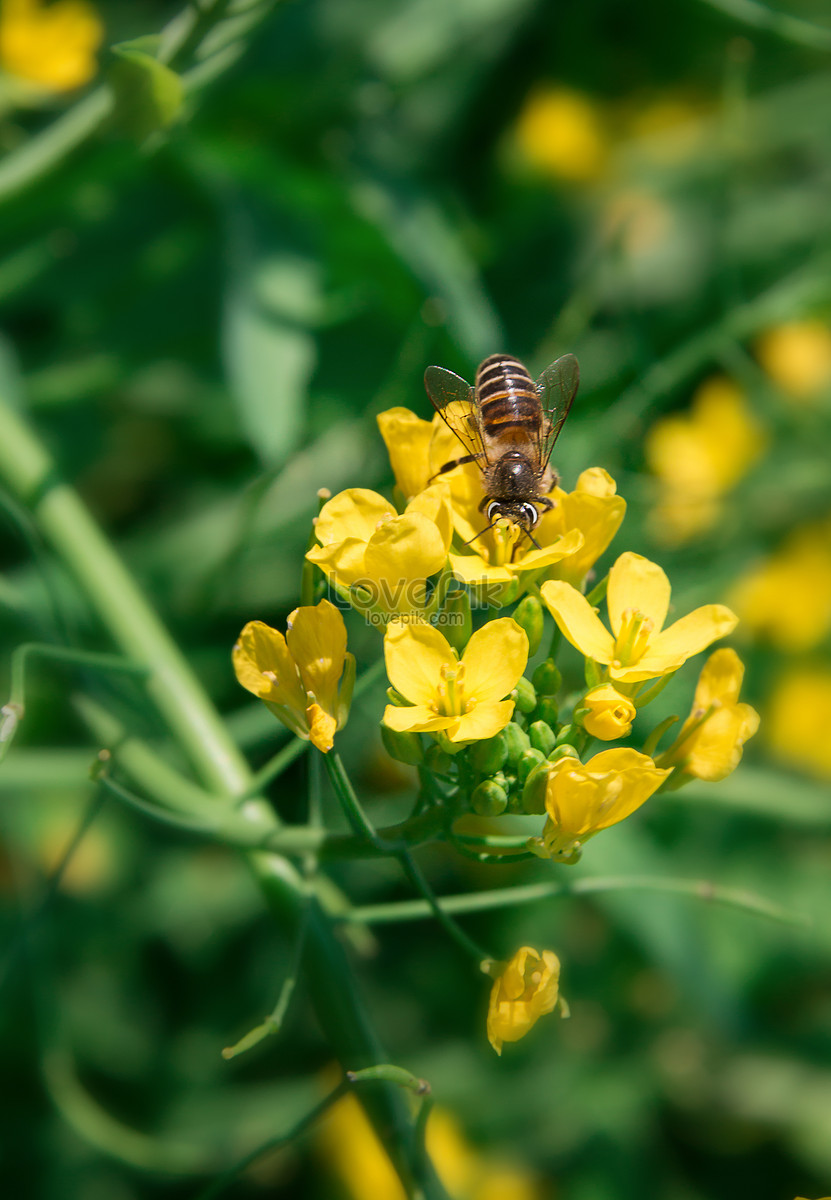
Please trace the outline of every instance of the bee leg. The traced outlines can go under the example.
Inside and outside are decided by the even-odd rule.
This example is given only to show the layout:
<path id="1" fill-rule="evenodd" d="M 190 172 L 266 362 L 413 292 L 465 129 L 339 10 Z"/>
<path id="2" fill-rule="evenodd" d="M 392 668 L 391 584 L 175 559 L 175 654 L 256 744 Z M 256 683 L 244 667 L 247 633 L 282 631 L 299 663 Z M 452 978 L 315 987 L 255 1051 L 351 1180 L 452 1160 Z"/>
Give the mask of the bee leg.
<path id="1" fill-rule="evenodd" d="M 434 475 L 430 477 L 430 481 L 460 465 L 465 465 L 477 461 L 482 456 L 475 454 L 469 454 L 450 461 L 444 464 Z"/>
<path id="2" fill-rule="evenodd" d="M 557 506 L 555 501 L 552 501 L 548 496 L 540 496 L 536 502 L 549 510 L 553 509 Z"/>

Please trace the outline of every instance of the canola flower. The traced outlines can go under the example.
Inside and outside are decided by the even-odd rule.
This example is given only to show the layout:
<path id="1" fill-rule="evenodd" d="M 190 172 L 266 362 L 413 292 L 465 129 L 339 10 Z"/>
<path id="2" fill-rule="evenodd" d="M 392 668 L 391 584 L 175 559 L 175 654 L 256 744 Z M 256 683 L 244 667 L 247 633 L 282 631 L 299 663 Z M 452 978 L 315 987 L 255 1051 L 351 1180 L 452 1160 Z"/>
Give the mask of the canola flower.
<path id="1" fill-rule="evenodd" d="M 104 28 L 95 8 L 84 0 L 59 0 L 46 4 L 38 0 L 2 0 L 0 7 L 0 67 L 9 74 L 47 92 L 61 92 L 75 89 L 89 82 L 97 72 L 96 54 L 103 40 Z"/>
<path id="2" fill-rule="evenodd" d="M 687 660 L 734 631 L 738 618 L 726 605 L 712 602 L 670 621 L 671 584 L 660 565 L 624 549 L 601 578 L 597 568 L 622 526 L 627 505 L 602 467 L 583 469 L 573 489 L 552 487 L 532 540 L 504 517 L 484 531 L 482 475 L 475 462 L 440 471 L 459 455 L 459 444 L 437 413 L 430 421 L 405 408 L 393 408 L 377 417 L 395 479 L 392 499 L 364 488 L 349 488 L 327 500 L 316 519 L 304 577 L 304 594 L 319 600 L 292 613 L 286 636 L 254 620 L 242 632 L 233 660 L 241 683 L 264 701 L 289 728 L 321 750 L 356 837 L 384 853 L 385 840 L 374 833 L 333 749 L 335 734 L 347 718 L 352 672 L 342 615 L 323 595 L 328 588 L 382 636 L 389 700 L 379 717 L 383 744 L 391 758 L 418 768 L 420 790 L 414 817 L 421 839 L 434 837 L 483 863 L 542 858 L 556 871 L 577 862 L 595 836 L 628 819 L 653 797 L 692 779 L 718 781 L 734 770 L 759 723 L 755 710 L 738 698 L 744 669 L 733 649 L 714 650 L 701 671 L 691 711 L 668 748 L 659 754 L 656 747 L 673 718 L 649 725 L 648 705 Z M 554 952 L 522 946 L 506 965 L 485 959 L 493 981 L 486 1034 L 498 1054 L 559 1006 L 560 961 Z M 713 448 L 726 427 L 741 439 L 749 429 L 735 391 L 720 384 L 700 401 L 701 411 L 720 410 L 698 447 L 705 447 L 687 478 L 710 478 L 708 496 L 718 497 L 761 450 L 761 435 L 743 447 L 744 461 L 727 469 Z M 565 686 L 558 658 L 559 634 L 582 656 L 586 687 Z M 481 818 L 498 821 L 502 815 L 541 819 L 536 833 L 499 835 L 482 829 Z M 408 821 L 398 826 L 389 853 L 400 855 L 407 840 Z M 678 432 L 664 430 L 666 455 Z M 472 941 L 460 931 L 456 939 L 470 951 Z M 608 624 L 598 613 L 604 595 Z"/>
<path id="3" fill-rule="evenodd" d="M 773 327 L 760 336 L 755 346 L 756 354 L 760 364 L 785 397 L 798 405 L 812 405 L 824 391 L 831 387 L 831 326 L 826 322 L 815 318 L 789 322 Z"/>
<path id="4" fill-rule="evenodd" d="M 773 754 L 784 763 L 822 779 L 831 779 L 831 739 L 828 734 L 831 727 L 831 666 L 824 664 L 791 665 L 777 680 L 767 704 L 765 715 L 766 740 Z"/>

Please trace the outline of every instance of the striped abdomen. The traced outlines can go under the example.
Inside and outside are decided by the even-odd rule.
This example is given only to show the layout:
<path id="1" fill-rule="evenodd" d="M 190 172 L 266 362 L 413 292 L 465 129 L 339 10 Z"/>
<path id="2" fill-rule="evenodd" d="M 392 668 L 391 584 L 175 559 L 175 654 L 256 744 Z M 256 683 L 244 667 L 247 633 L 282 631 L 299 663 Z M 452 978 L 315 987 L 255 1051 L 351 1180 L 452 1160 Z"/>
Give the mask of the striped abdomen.
<path id="1" fill-rule="evenodd" d="M 475 385 L 475 397 L 485 435 L 489 438 L 512 442 L 535 441 L 539 435 L 542 419 L 542 412 L 539 394 L 526 368 L 515 358 L 505 355 L 492 355 L 482 362 L 477 371 Z"/>

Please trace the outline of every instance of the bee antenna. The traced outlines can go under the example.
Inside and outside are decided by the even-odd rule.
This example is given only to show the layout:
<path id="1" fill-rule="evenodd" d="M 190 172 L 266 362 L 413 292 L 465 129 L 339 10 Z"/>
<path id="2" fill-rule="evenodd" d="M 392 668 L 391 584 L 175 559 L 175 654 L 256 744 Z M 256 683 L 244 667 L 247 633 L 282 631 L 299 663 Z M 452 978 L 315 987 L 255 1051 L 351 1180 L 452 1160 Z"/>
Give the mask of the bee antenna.
<path id="1" fill-rule="evenodd" d="M 526 535 L 536 548 L 541 550 L 542 548 L 533 535 L 529 530 L 526 530 Z"/>
<path id="2" fill-rule="evenodd" d="M 495 521 L 487 526 L 464 544 L 466 546 L 470 545 L 481 537 L 490 530 L 495 527 L 496 521 Z"/>

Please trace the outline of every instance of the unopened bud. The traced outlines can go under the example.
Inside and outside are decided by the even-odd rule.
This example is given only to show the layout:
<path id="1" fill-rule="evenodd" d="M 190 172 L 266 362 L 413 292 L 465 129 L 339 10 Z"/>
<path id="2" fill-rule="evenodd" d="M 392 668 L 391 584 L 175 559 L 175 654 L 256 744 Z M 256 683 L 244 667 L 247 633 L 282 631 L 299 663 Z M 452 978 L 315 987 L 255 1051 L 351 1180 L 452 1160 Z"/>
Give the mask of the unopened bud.
<path id="1" fill-rule="evenodd" d="M 474 790 L 471 797 L 471 806 L 478 815 L 485 816 L 497 816 L 504 812 L 508 803 L 508 795 L 504 788 L 491 780 L 487 780 L 480 783 Z"/>
<path id="2" fill-rule="evenodd" d="M 510 722 L 502 732 L 506 741 L 508 762 L 515 766 L 523 752 L 531 747 L 528 735 L 514 722 Z"/>
<path id="3" fill-rule="evenodd" d="M 556 736 L 550 726 L 542 720 L 538 720 L 529 725 L 528 732 L 531 746 L 542 753 L 544 757 L 551 753 L 556 743 Z"/>
<path id="4" fill-rule="evenodd" d="M 482 740 L 473 745 L 469 753 L 469 761 L 476 772 L 483 775 L 492 775 L 504 766 L 508 756 L 508 743 L 504 730 L 491 738 Z"/>
<path id="5" fill-rule="evenodd" d="M 436 743 L 432 743 L 427 749 L 424 756 L 425 765 L 433 774 L 440 775 L 446 774 L 450 769 L 452 760 Z"/>
<path id="6" fill-rule="evenodd" d="M 523 629 L 528 637 L 529 649 L 529 656 L 533 656 L 539 648 L 542 638 L 544 625 L 543 610 L 540 600 L 536 596 L 528 594 L 520 601 L 513 613 L 513 618 Z"/>
<path id="7" fill-rule="evenodd" d="M 406 731 L 395 731 L 382 723 L 381 728 L 381 736 L 383 744 L 389 755 L 397 761 L 410 765 L 418 765 L 424 761 L 424 753 L 422 743 L 418 734 Z"/>
<path id="8" fill-rule="evenodd" d="M 567 757 L 579 760 L 579 755 L 574 746 L 569 743 L 564 743 L 557 746 L 551 751 L 547 757 L 549 762 L 554 762 Z"/>
<path id="9" fill-rule="evenodd" d="M 521 677 L 518 682 L 511 695 L 515 702 L 517 707 L 522 713 L 527 714 L 533 711 L 536 706 L 537 701 L 536 694 L 533 684 L 525 677 Z"/>
<path id="10" fill-rule="evenodd" d="M 562 675 L 552 659 L 547 659 L 535 669 L 532 678 L 535 689 L 541 696 L 554 696 L 560 689 L 562 682 Z"/>
<path id="11" fill-rule="evenodd" d="M 472 632 L 472 624 L 470 600 L 467 590 L 463 589 L 448 593 L 444 603 L 443 611 L 438 620 L 437 626 L 452 646 L 461 654 L 467 645 Z"/>
<path id="12" fill-rule="evenodd" d="M 530 748 L 521 755 L 517 767 L 517 775 L 519 784 L 523 785 L 534 768 L 545 762 L 545 757 L 543 753 L 535 748 Z"/>
<path id="13" fill-rule="evenodd" d="M 545 695 L 539 698 L 537 706 L 534 712 L 535 719 L 544 722 L 548 725 L 553 728 L 557 725 L 559 713 L 559 705 L 555 697 Z"/>
<path id="14" fill-rule="evenodd" d="M 549 764 L 544 762 L 535 765 L 528 775 L 522 791 L 522 808 L 525 813 L 532 815 L 543 815 L 546 811 L 545 804 L 549 774 Z"/>

